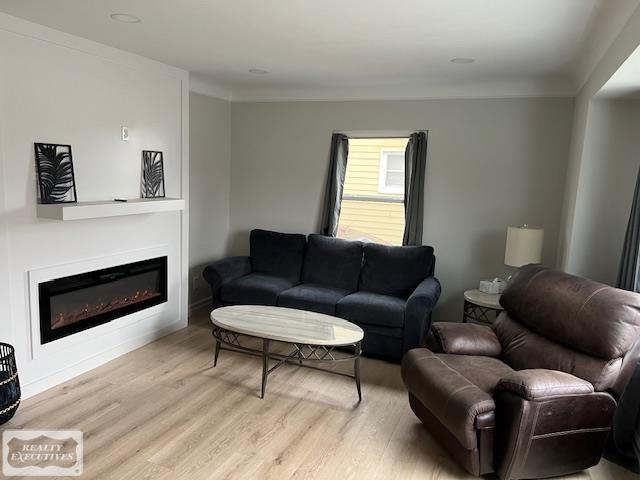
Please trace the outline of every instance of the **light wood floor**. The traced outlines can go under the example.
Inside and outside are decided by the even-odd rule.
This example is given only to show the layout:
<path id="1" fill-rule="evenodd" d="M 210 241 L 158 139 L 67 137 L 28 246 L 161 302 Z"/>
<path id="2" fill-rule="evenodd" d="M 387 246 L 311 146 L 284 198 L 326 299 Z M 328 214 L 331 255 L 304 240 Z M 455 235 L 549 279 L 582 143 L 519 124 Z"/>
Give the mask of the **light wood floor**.
<path id="1" fill-rule="evenodd" d="M 438 479 L 471 478 L 451 461 L 409 409 L 398 366 L 370 359 L 362 360 L 363 402 L 358 406 L 354 382 L 350 379 L 291 366 L 283 366 L 270 377 L 265 400 L 259 398 L 261 359 L 225 351 L 221 352 L 217 368 L 212 368 L 212 341 L 205 313 L 196 316 L 189 327 L 119 358 L 64 384 L 24 401 L 17 415 L 2 428 L 77 429 L 84 431 L 85 471 L 83 479 L 159 479 L 163 480 L 236 479 Z M 638 479 L 634 475 L 603 460 L 598 466 L 571 479 Z"/>

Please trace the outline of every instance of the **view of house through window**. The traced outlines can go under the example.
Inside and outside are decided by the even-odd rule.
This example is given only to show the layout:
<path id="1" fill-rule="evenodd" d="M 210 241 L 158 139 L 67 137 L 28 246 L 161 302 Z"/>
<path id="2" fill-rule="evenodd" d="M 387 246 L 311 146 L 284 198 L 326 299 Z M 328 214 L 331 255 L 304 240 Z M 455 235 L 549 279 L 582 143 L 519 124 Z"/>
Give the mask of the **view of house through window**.
<path id="1" fill-rule="evenodd" d="M 368 241 L 392 245 L 401 245 L 404 231 L 404 156 L 408 138 L 358 138 L 349 140 L 349 150 L 337 236 L 346 239 Z"/>

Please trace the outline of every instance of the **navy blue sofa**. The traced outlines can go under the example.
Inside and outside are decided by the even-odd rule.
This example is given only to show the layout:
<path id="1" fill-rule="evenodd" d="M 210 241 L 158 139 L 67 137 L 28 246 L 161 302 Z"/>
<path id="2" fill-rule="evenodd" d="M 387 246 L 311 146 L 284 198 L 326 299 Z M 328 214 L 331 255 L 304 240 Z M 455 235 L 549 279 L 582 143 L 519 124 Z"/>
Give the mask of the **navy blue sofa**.
<path id="1" fill-rule="evenodd" d="M 273 305 L 312 311 L 336 316 L 358 324 L 365 332 L 362 348 L 365 355 L 380 357 L 399 362 L 405 352 L 422 344 L 431 324 L 431 315 L 441 292 L 440 284 L 434 275 L 435 258 L 432 247 L 424 246 L 397 247 L 351 241 L 318 235 L 287 234 L 254 229 L 250 235 L 250 256 L 236 256 L 214 262 L 204 269 L 203 276 L 211 286 L 213 308 L 236 304 Z"/>

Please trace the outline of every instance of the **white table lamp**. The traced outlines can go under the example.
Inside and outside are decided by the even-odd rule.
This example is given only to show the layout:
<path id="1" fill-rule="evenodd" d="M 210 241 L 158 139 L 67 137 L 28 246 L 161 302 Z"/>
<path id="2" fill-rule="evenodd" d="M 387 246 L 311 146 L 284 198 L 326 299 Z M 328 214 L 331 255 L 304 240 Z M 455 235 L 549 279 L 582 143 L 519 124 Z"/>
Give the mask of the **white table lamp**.
<path id="1" fill-rule="evenodd" d="M 533 263 L 541 263 L 542 257 L 542 250 L 544 234 L 544 229 L 538 228 L 531 228 L 526 224 L 520 227 L 508 226 L 507 234 L 504 264 L 513 267 L 519 267 Z"/>

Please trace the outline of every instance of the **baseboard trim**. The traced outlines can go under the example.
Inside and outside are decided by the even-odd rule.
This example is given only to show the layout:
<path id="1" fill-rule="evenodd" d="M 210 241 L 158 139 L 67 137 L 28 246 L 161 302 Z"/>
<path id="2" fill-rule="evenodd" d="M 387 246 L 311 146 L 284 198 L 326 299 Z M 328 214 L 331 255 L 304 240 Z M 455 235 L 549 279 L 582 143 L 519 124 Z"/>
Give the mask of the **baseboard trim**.
<path id="1" fill-rule="evenodd" d="M 213 297 L 209 296 L 202 299 L 196 301 L 190 304 L 189 305 L 189 315 L 190 317 L 195 313 L 201 310 L 205 307 L 207 307 L 211 305 L 212 298 Z"/>

